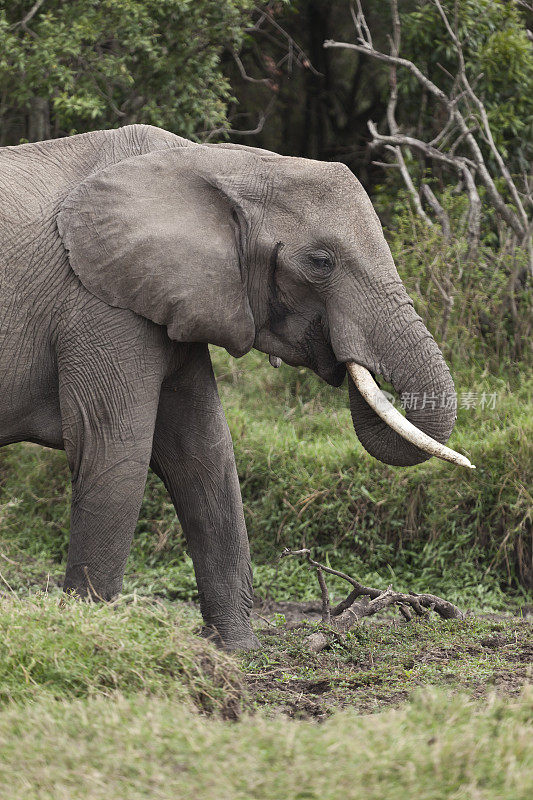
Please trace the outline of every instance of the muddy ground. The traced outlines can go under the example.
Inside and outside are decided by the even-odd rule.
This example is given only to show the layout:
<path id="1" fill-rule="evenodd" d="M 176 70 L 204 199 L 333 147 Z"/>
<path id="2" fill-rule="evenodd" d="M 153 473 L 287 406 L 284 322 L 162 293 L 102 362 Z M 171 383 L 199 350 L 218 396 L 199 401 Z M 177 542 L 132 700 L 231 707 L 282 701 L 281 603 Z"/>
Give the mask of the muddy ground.
<path id="1" fill-rule="evenodd" d="M 261 650 L 240 657 L 250 692 L 256 705 L 281 711 L 295 717 L 324 718 L 338 708 L 353 707 L 360 713 L 365 714 L 400 705 L 422 686 L 439 686 L 454 691 L 461 690 L 480 699 L 492 692 L 505 695 L 517 695 L 533 678 L 533 618 L 527 609 L 519 616 L 496 614 L 468 614 L 464 620 L 443 620 L 436 616 L 406 622 L 392 613 L 365 619 L 345 637 L 334 637 L 328 649 L 318 654 L 309 653 L 306 639 L 320 624 L 320 603 L 263 603 L 258 601 L 254 610 L 254 624 L 262 646 Z"/>

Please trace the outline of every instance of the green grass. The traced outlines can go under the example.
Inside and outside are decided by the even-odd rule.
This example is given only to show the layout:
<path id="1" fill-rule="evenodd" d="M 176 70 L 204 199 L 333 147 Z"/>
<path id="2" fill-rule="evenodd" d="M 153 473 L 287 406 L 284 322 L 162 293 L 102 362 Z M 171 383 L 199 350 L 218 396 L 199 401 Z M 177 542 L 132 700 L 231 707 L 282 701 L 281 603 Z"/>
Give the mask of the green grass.
<path id="1" fill-rule="evenodd" d="M 425 620 L 406 624 L 387 618 L 366 622 L 319 655 L 309 655 L 304 641 L 312 628 L 277 623 L 259 632 L 263 650 L 231 659 L 192 634 L 198 613 L 176 601 L 197 597 L 192 566 L 174 510 L 160 482 L 151 474 L 127 570 L 124 599 L 105 607 L 58 600 L 68 541 L 70 487 L 64 454 L 27 444 L 0 449 L 0 632 L 0 792 L 12 798 L 158 798 L 305 799 L 396 797 L 519 800 L 531 795 L 531 693 L 517 694 L 531 679 L 531 625 L 519 617 L 469 617 L 464 621 Z M 320 558 L 376 586 L 433 591 L 467 608 L 514 611 L 529 599 L 531 515 L 531 384 L 518 374 L 493 374 L 465 366 L 458 371 L 458 391 L 496 392 L 496 409 L 461 409 L 451 443 L 479 465 L 473 474 L 433 460 L 410 470 L 396 470 L 371 460 L 356 440 L 347 409 L 346 388 L 333 391 L 306 370 L 270 369 L 265 357 L 253 352 L 238 362 L 214 350 L 219 387 L 233 436 L 255 566 L 256 592 L 280 601 L 317 598 L 316 576 L 299 560 L 276 558 L 284 546 L 311 544 Z M 346 594 L 345 584 L 329 580 L 331 595 Z M 205 716 L 241 719 L 235 726 Z"/>
<path id="2" fill-rule="evenodd" d="M 183 609 L 135 598 L 133 602 L 122 599 L 111 605 L 91 605 L 74 599 L 40 595 L 21 598 L 8 593 L 0 598 L 0 705 L 30 703 L 46 696 L 64 700 L 102 695 L 111 699 L 118 690 L 123 696 L 142 692 L 151 697 L 167 697 L 203 711 L 233 717 L 237 715 L 244 696 L 242 677 L 234 661 L 191 632 L 192 625 Z"/>
<path id="3" fill-rule="evenodd" d="M 528 355 L 530 291 L 524 252 L 497 245 L 485 231 L 475 263 L 465 262 L 463 200 L 452 195 L 442 197 L 454 224 L 452 240 L 444 241 L 437 225 L 429 231 L 411 212 L 408 200 L 384 190 L 376 196 L 390 228 L 387 234 L 396 263 L 421 316 L 442 345 L 459 393 L 476 392 L 476 408 L 460 406 L 451 446 L 465 453 L 479 467 L 474 473 L 434 460 L 404 471 L 379 464 L 364 452 L 352 430 L 346 388 L 332 390 L 306 369 L 270 368 L 265 355 L 253 352 L 238 362 L 216 347 L 212 351 L 220 393 L 232 433 L 254 563 L 256 593 L 276 601 L 316 599 L 316 575 L 297 559 L 278 560 L 283 547 L 312 546 L 318 558 L 375 586 L 436 593 L 477 612 L 463 620 L 421 619 L 406 623 L 387 614 L 363 622 L 319 654 L 309 654 L 306 639 L 315 628 L 288 604 L 263 611 L 258 633 L 263 648 L 231 659 L 194 634 L 199 611 L 179 601 L 196 599 L 196 583 L 183 535 L 163 485 L 150 473 L 126 575 L 124 597 L 104 607 L 59 597 L 68 543 L 70 487 L 65 455 L 24 443 L 0 449 L 0 796 L 16 800 L 129 799 L 310 800 L 412 798 L 418 800 L 519 800 L 533 796 L 533 770 L 532 625 L 518 610 L 530 600 L 533 582 L 531 473 L 533 421 Z M 346 585 L 328 578 L 331 596 L 346 594 Z M 453 306 L 442 302 L 442 287 L 453 294 Z M 480 615 L 480 610 L 500 610 L 508 613 Z M 480 397 L 495 399 L 482 407 Z"/>
<path id="4" fill-rule="evenodd" d="M 435 691 L 419 694 L 413 702 L 402 709 L 364 717 L 347 712 L 339 713 L 319 726 L 284 718 L 268 719 L 256 715 L 234 725 L 194 716 L 176 700 L 144 697 L 118 698 L 112 703 L 102 698 L 62 702 L 44 701 L 30 706 L 22 718 L 17 708 L 10 707 L 0 713 L 0 783 L 11 800 L 39 800 L 50 797 L 56 800 L 98 800 L 115 796 L 125 800 L 180 798 L 187 800 L 364 800 L 405 797 L 421 800 L 529 800 L 533 791 L 532 693 L 510 702 L 492 696 L 482 705 L 472 703 L 461 695 L 451 699 Z"/>
<path id="5" fill-rule="evenodd" d="M 58 590 L 49 594 L 0 594 L 0 705 L 33 703 L 45 696 L 60 700 L 104 696 L 112 700 L 117 693 L 127 696 L 142 692 L 149 696 L 173 698 L 206 713 L 237 717 L 241 709 L 266 706 L 298 715 L 323 716 L 338 708 L 353 707 L 366 714 L 407 699 L 420 686 L 432 685 L 470 692 L 477 697 L 494 687 L 507 694 L 516 693 L 530 679 L 533 656 L 533 626 L 525 619 L 492 615 L 445 621 L 436 617 L 406 623 L 390 616 L 366 620 L 344 637 L 333 638 L 330 646 L 319 654 L 310 654 L 305 640 L 316 626 L 312 623 L 294 625 L 294 617 L 287 622 L 283 614 L 270 615 L 270 623 L 265 627 L 264 614 L 255 622 L 262 649 L 239 655 L 237 661 L 218 651 L 195 634 L 200 618 L 194 607 L 129 594 L 110 604 L 92 604 L 62 597 Z"/>

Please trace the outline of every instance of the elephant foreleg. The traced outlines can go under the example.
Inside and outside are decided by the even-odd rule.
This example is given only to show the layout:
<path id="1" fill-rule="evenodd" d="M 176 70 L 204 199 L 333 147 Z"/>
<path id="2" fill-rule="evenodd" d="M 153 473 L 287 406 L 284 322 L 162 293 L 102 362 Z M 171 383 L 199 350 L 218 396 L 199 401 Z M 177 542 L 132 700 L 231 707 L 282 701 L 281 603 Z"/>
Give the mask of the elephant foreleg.
<path id="1" fill-rule="evenodd" d="M 184 531 L 195 570 L 206 633 L 212 635 L 230 649 L 249 649 L 258 645 L 249 623 L 252 600 L 252 576 L 248 541 L 231 438 L 219 397 L 207 347 L 203 344 L 191 347 L 191 359 L 163 388 L 160 398 L 153 448 L 151 466 L 163 481 L 171 496 Z"/>

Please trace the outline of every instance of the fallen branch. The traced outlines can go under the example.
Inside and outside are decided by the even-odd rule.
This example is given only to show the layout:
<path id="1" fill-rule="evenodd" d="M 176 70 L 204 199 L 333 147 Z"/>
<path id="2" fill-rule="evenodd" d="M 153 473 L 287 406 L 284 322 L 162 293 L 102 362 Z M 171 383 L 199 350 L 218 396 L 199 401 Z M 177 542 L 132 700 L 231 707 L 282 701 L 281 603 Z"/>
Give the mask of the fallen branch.
<path id="1" fill-rule="evenodd" d="M 309 549 L 292 550 L 285 548 L 280 557 L 303 556 L 311 567 L 316 569 L 322 597 L 322 622 L 330 627 L 330 631 L 319 631 L 310 635 L 307 640 L 309 649 L 313 652 L 320 652 L 329 644 L 331 637 L 346 633 L 364 617 L 373 615 L 395 604 L 403 618 L 409 622 L 413 617 L 413 612 L 416 616 L 427 617 L 432 610 L 444 619 L 464 619 L 464 614 L 460 609 L 448 601 L 435 595 L 395 592 L 390 585 L 385 591 L 366 586 L 345 573 L 322 564 L 313 559 Z M 329 594 L 323 573 L 331 574 L 348 582 L 353 588 L 347 597 L 331 611 Z"/>

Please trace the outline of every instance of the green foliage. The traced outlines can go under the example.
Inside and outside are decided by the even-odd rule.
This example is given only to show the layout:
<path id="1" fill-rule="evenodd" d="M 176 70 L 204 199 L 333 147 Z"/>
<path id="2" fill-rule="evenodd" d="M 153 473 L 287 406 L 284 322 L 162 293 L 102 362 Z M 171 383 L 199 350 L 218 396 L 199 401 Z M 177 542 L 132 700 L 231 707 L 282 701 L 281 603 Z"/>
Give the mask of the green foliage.
<path id="1" fill-rule="evenodd" d="M 437 221 L 431 228 L 413 212 L 408 193 L 392 179 L 374 189 L 373 202 L 386 227 L 386 235 L 399 271 L 419 313 L 439 343 L 455 377 L 470 382 L 474 372 L 478 371 L 501 376 L 505 372 L 512 376 L 530 363 L 531 353 L 527 346 L 530 332 L 531 283 L 528 279 L 527 252 L 513 245 L 505 235 L 500 245 L 494 231 L 493 211 L 485 205 L 483 209 L 480 246 L 474 263 L 467 256 L 466 224 L 467 198 L 448 189 L 440 192 L 440 201 L 450 220 L 452 238 L 447 242 Z"/>
<path id="2" fill-rule="evenodd" d="M 57 136 L 137 122 L 157 125 L 187 137 L 195 137 L 200 130 L 226 125 L 226 105 L 232 91 L 220 68 L 220 54 L 225 45 L 238 45 L 252 5 L 250 0 L 105 0 L 79 1 L 47 0 L 25 27 L 19 24 L 33 3 L 0 0 L 0 123 L 3 130 L 3 144 L 17 144 L 16 136 L 27 136 L 26 118 L 31 112 L 36 97 L 47 102 L 45 128 L 51 125 L 49 135 Z"/>
<path id="3" fill-rule="evenodd" d="M 28 709 L 22 718 L 17 708 L 6 709 L 0 716 L 0 783 L 8 789 L 10 800 L 36 800 L 43 797 L 101 799 L 116 796 L 128 800 L 152 797 L 162 800 L 179 797 L 201 800 L 280 800 L 381 800 L 400 796 L 428 800 L 467 798 L 529 800 L 532 788 L 531 692 L 510 701 L 492 696 L 487 703 L 476 705 L 461 695 L 450 697 L 438 692 L 423 692 L 406 708 L 359 717 L 349 712 L 340 713 L 319 726 L 282 717 L 271 719 L 256 715 L 236 725 L 194 717 L 179 702 L 141 697 L 117 700 L 113 705 L 103 699 L 62 703 L 42 702 Z"/>
<path id="4" fill-rule="evenodd" d="M 0 705 L 12 701 L 23 703 L 47 696 L 63 700 L 100 695 L 110 697 L 118 691 L 124 696 L 143 692 L 151 696 L 169 697 L 206 712 L 235 716 L 244 697 L 241 677 L 235 664 L 206 641 L 192 634 L 192 628 L 183 611 L 136 599 L 133 604 L 122 600 L 114 605 L 91 605 L 72 598 L 59 599 L 45 595 L 27 597 L 22 601 L 14 595 L 0 596 Z"/>

